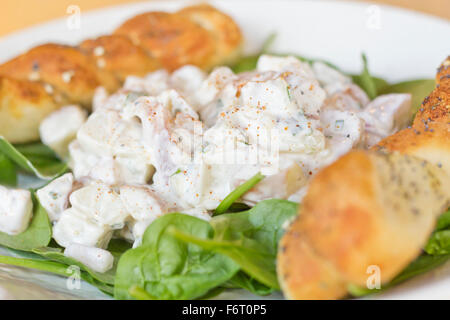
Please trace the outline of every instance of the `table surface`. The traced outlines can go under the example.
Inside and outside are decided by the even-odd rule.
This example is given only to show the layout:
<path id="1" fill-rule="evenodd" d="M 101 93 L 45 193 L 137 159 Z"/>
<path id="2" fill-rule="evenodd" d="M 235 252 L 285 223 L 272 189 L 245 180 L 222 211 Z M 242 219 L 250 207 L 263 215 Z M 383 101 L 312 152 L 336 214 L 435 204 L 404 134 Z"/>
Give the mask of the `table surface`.
<path id="1" fill-rule="evenodd" d="M 7 34 L 38 23 L 67 15 L 68 8 L 72 5 L 76 5 L 80 8 L 81 12 L 108 6 L 127 3 L 127 2 L 148 1 L 150 0 L 1 0 L 1 6 L 2 12 L 8 14 L 2 14 L 2 19 L 0 19 L 0 36 Z M 372 0 L 373 3 L 387 4 L 406 8 L 430 14 L 444 18 L 450 21 L 450 0 Z"/>

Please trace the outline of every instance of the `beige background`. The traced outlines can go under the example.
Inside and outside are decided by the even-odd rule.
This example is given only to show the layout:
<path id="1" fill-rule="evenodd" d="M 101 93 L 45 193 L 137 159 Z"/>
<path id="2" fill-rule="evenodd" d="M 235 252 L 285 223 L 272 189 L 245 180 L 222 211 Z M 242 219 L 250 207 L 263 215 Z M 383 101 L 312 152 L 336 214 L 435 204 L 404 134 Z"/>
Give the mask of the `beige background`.
<path id="1" fill-rule="evenodd" d="M 69 5 L 77 5 L 84 11 L 119 4 L 123 4 L 128 2 L 147 1 L 150 0 L 0 0 L 0 9 L 2 12 L 0 22 L 0 36 L 37 23 L 64 16 Z M 403 7 L 435 15 L 450 20 L 450 0 L 373 0 L 370 2 L 380 3 Z"/>

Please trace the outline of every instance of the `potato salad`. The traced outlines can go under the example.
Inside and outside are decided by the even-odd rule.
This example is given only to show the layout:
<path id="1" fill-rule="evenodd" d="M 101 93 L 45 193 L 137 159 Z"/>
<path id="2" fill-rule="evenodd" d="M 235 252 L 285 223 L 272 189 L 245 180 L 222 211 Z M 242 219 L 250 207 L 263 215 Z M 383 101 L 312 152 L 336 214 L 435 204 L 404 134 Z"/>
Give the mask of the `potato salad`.
<path id="1" fill-rule="evenodd" d="M 252 206 L 263 200 L 275 198 L 301 202 L 311 177 L 321 168 L 331 163 L 352 149 L 370 147 L 383 138 L 405 127 L 410 119 L 411 94 L 389 94 L 379 96 L 373 100 L 347 76 L 322 62 L 304 63 L 294 57 L 281 57 L 264 55 L 259 58 L 255 71 L 236 74 L 228 67 L 218 67 L 208 74 L 196 67 L 188 65 L 169 73 L 164 70 L 153 72 L 142 78 L 130 76 L 119 91 L 109 96 L 103 87 L 96 90 L 92 112 L 89 116 L 81 107 L 74 105 L 67 106 L 51 114 L 40 125 L 40 139 L 61 157 L 68 160 L 71 171 L 55 179 L 37 191 L 37 199 L 46 210 L 53 225 L 53 238 L 65 251 L 66 256 L 74 258 L 98 272 L 107 272 L 113 265 L 113 256 L 106 249 L 111 238 L 122 238 L 139 247 L 145 229 L 157 218 L 167 213 L 177 212 L 208 220 L 224 198 L 237 187 L 258 173 L 266 177 L 238 201 Z M 29 191 L 0 187 L 0 231 L 13 235 L 25 230 L 32 214 L 32 200 Z"/>

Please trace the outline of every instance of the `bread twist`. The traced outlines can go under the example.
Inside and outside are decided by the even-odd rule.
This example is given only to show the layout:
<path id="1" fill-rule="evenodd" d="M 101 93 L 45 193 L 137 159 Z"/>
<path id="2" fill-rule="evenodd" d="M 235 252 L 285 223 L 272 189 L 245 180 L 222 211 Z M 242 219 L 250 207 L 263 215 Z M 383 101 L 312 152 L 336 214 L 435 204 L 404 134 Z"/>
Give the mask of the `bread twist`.
<path id="1" fill-rule="evenodd" d="M 401 131 L 383 140 L 370 151 L 352 151 L 318 173 L 313 179 L 300 209 L 298 218 L 292 223 L 280 242 L 277 264 L 278 276 L 285 295 L 292 299 L 333 299 L 345 297 L 348 283 L 365 287 L 370 266 L 379 267 L 381 284 L 388 283 L 420 254 L 435 226 L 437 218 L 450 204 L 450 59 L 448 58 L 439 69 L 436 88 L 424 101 L 414 120 L 412 127 Z"/>
<path id="2" fill-rule="evenodd" d="M 209 5 L 202 4 L 185 8 L 175 13 L 157 12 L 148 12 L 129 19 L 116 29 L 113 34 L 83 41 L 79 46 L 73 47 L 56 44 L 46 44 L 38 46 L 0 66 L 0 134 L 13 143 L 23 143 L 39 139 L 38 125 L 48 114 L 65 104 L 79 104 L 89 110 L 95 90 L 99 85 L 112 92 L 118 89 L 128 75 L 143 76 L 149 72 L 162 68 L 172 71 L 183 65 L 192 64 L 207 70 L 214 66 L 231 62 L 238 55 L 242 41 L 242 36 L 238 26 L 230 17 Z"/>

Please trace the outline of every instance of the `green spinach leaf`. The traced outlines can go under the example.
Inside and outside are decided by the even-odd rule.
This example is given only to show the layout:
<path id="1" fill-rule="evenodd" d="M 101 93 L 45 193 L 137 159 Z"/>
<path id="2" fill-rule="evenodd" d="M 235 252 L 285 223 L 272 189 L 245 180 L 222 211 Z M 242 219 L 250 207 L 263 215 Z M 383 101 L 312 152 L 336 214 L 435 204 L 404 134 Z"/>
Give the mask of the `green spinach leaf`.
<path id="1" fill-rule="evenodd" d="M 355 297 L 359 297 L 372 294 L 379 293 L 416 276 L 423 274 L 441 265 L 450 259 L 450 255 L 434 255 L 422 254 L 407 267 L 389 283 L 385 285 L 380 289 L 370 289 L 357 286 L 353 285 L 348 285 L 348 290 L 351 295 Z"/>
<path id="2" fill-rule="evenodd" d="M 450 254 L 450 210 L 449 209 L 439 217 L 434 233 L 431 236 L 426 245 L 424 251 L 431 255 L 445 255 Z"/>
<path id="3" fill-rule="evenodd" d="M 231 289 L 238 289 L 236 288 L 244 289 L 256 295 L 265 296 L 270 294 L 275 290 L 269 287 L 250 277 L 246 274 L 240 270 L 234 277 L 224 284 L 224 287 Z"/>
<path id="4" fill-rule="evenodd" d="M 445 255 L 450 254 L 450 230 L 443 230 L 433 233 L 424 249 L 428 254 L 433 255 Z"/>
<path id="5" fill-rule="evenodd" d="M 230 66 L 234 73 L 238 73 L 255 70 L 257 65 L 257 61 L 262 54 L 268 53 L 272 45 L 276 38 L 276 33 L 271 33 L 268 37 L 264 42 L 260 49 L 259 53 L 242 57 L 231 66 Z"/>
<path id="6" fill-rule="evenodd" d="M 376 81 L 371 75 L 369 71 L 368 66 L 367 58 L 365 54 L 362 54 L 363 68 L 363 69 L 360 75 L 353 75 L 352 78 L 353 82 L 362 88 L 366 93 L 371 100 L 377 97 L 377 85 Z M 380 81 L 382 80 L 377 80 Z"/>
<path id="7" fill-rule="evenodd" d="M 69 267 L 69 265 L 59 262 L 52 261 L 40 258 L 20 258 L 8 256 L 4 256 L 0 255 L 0 263 L 5 264 L 22 267 L 53 273 L 61 276 L 68 277 L 73 275 L 73 271 Z M 93 285 L 103 292 L 112 296 L 113 292 L 113 286 L 109 284 L 99 281 L 91 276 L 89 273 L 82 271 L 80 273 L 80 278 L 85 281 Z"/>
<path id="8" fill-rule="evenodd" d="M 212 289 L 231 279 L 240 267 L 230 259 L 222 255 L 206 251 L 195 245 L 186 243 L 175 238 L 169 230 L 175 228 L 189 235 L 195 234 L 199 239 L 207 239 L 213 237 L 213 230 L 209 223 L 194 217 L 177 213 L 164 215 L 153 222 L 144 233 L 142 245 L 134 249 L 126 251 L 122 256 L 119 261 L 115 283 L 115 298 L 120 299 L 129 299 L 137 296 L 140 291 L 142 298 L 142 289 L 146 292 L 145 297 L 155 299 L 193 299 L 203 296 Z"/>
<path id="9" fill-rule="evenodd" d="M 436 226 L 435 231 L 438 231 L 446 229 L 450 227 L 450 209 L 447 210 L 447 211 L 440 216 L 437 222 Z"/>
<path id="10" fill-rule="evenodd" d="M 19 152 L 24 156 L 28 158 L 31 157 L 36 157 L 47 158 L 51 159 L 58 160 L 58 156 L 47 146 L 40 142 L 34 142 L 36 143 L 19 144 L 15 144 L 14 146 L 18 152 Z"/>
<path id="11" fill-rule="evenodd" d="M 56 158 L 46 157 L 39 155 L 28 155 L 31 157 L 28 158 L 21 153 L 11 144 L 7 140 L 0 136 L 0 151 L 5 155 L 12 161 L 20 168 L 29 173 L 34 174 L 41 179 L 50 180 L 58 176 L 63 173 L 67 170 L 67 164 L 63 162 Z"/>
<path id="12" fill-rule="evenodd" d="M 265 176 L 260 173 L 258 173 L 252 177 L 248 180 L 239 186 L 223 199 L 216 209 L 214 213 L 215 216 L 220 215 L 226 212 L 231 207 L 234 202 L 240 198 L 262 180 Z"/>
<path id="13" fill-rule="evenodd" d="M 51 240 L 52 232 L 52 228 L 46 211 L 40 204 L 34 193 L 32 193 L 33 203 L 33 217 L 27 229 L 20 234 L 13 236 L 0 232 L 0 245 L 19 250 L 30 251 L 36 248 L 47 246 Z"/>
<path id="14" fill-rule="evenodd" d="M 33 252 L 52 261 L 61 263 L 67 266 L 76 265 L 82 270 L 86 272 L 94 279 L 98 281 L 106 284 L 113 285 L 114 283 L 115 271 L 117 262 L 115 258 L 114 268 L 105 273 L 99 273 L 94 271 L 86 266 L 80 262 L 64 255 L 62 248 L 44 247 L 40 248 L 33 249 Z"/>
<path id="15" fill-rule="evenodd" d="M 272 289 L 279 289 L 276 273 L 276 257 L 278 242 L 284 232 L 283 225 L 296 216 L 298 204 L 284 200 L 271 199 L 260 202 L 254 207 L 248 211 L 223 215 L 216 217 L 211 220 L 211 224 L 215 230 L 214 238 L 199 238 L 194 234 L 188 234 L 179 230 L 173 230 L 172 232 L 178 239 L 198 245 L 206 250 L 210 250 L 227 256 L 234 260 L 246 274 Z"/>
<path id="16" fill-rule="evenodd" d="M 413 116 L 419 109 L 425 97 L 429 95 L 435 87 L 435 79 L 417 79 L 419 80 L 414 80 L 395 83 L 384 86 L 379 92 L 379 94 L 398 93 L 410 93 L 412 96 L 411 105 L 412 107 L 411 112 Z"/>
<path id="17" fill-rule="evenodd" d="M 17 171 L 15 166 L 13 162 L 7 157 L 2 153 L 0 151 L 0 184 L 2 185 L 15 186 L 17 183 Z"/>

